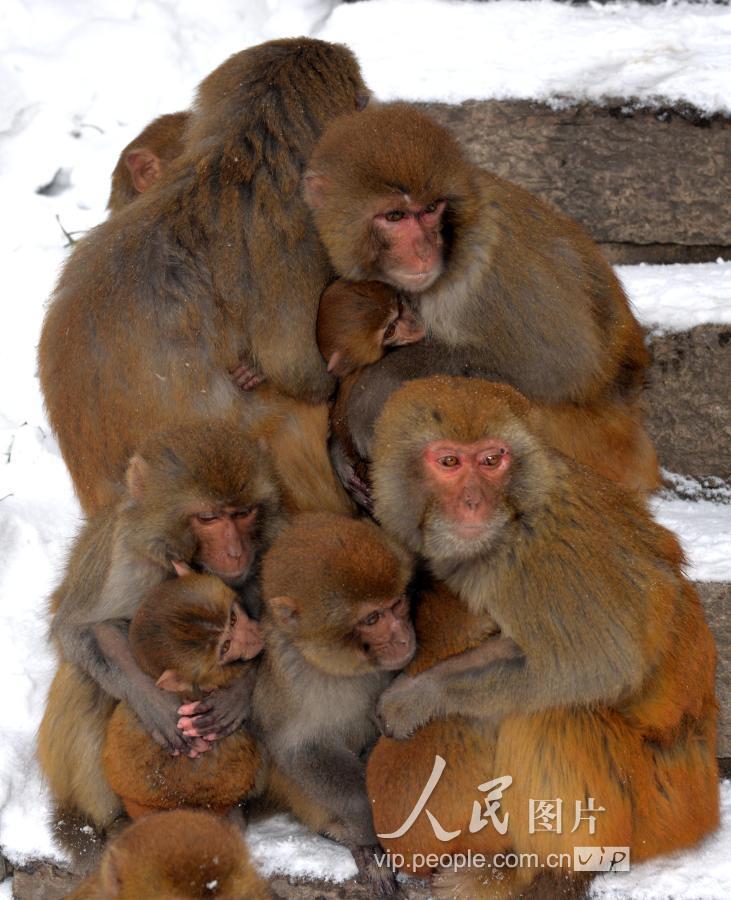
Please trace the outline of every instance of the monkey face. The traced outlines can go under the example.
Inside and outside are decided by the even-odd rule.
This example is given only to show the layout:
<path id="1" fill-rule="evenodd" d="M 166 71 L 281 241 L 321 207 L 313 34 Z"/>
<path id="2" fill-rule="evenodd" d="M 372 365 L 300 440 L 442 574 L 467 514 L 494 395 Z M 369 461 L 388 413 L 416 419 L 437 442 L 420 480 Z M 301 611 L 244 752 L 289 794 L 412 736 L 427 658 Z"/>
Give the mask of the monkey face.
<path id="1" fill-rule="evenodd" d="M 510 516 L 503 499 L 504 490 L 509 480 L 512 463 L 511 449 L 506 441 L 495 438 L 486 438 L 469 444 L 443 439 L 429 442 L 422 452 L 422 464 L 426 482 L 432 498 L 423 527 L 425 550 L 430 558 L 442 556 L 464 559 L 481 553 L 488 549 Z"/>
<path id="2" fill-rule="evenodd" d="M 379 603 L 363 604 L 356 612 L 357 621 L 355 631 L 362 648 L 368 658 L 376 667 L 390 671 L 403 669 L 411 660 L 416 650 L 416 640 L 413 625 L 411 621 L 409 601 L 405 594 L 396 598 Z"/>

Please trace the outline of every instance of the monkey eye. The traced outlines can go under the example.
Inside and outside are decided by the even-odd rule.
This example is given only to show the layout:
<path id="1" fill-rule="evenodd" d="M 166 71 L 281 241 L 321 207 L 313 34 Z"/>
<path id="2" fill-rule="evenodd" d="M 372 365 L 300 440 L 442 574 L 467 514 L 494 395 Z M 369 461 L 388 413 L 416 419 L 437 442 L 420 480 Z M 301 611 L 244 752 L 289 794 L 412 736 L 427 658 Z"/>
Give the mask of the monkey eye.
<path id="1" fill-rule="evenodd" d="M 423 212 L 428 214 L 432 213 L 436 211 L 438 207 L 437 201 L 433 201 L 423 208 Z"/>
<path id="2" fill-rule="evenodd" d="M 375 625 L 378 621 L 381 615 L 379 611 L 374 611 L 365 618 L 360 622 L 361 625 L 370 626 Z"/>
<path id="3" fill-rule="evenodd" d="M 449 468 L 453 468 L 459 465 L 459 458 L 455 455 L 448 455 L 439 458 L 438 460 L 439 464 L 445 467 Z"/>
<path id="4" fill-rule="evenodd" d="M 232 515 L 233 518 L 245 518 L 249 516 L 253 511 L 253 507 L 247 507 L 242 509 L 236 510 Z"/>
<path id="5" fill-rule="evenodd" d="M 202 514 L 197 514 L 196 518 L 200 523 L 204 524 L 208 524 L 218 520 L 220 516 L 214 513 L 200 513 Z"/>
<path id="6" fill-rule="evenodd" d="M 396 322 L 394 319 L 387 327 L 384 332 L 383 339 L 384 342 L 390 340 L 394 336 L 396 329 Z"/>
<path id="7" fill-rule="evenodd" d="M 225 657 L 229 651 L 231 646 L 231 640 L 227 639 L 221 646 L 220 654 L 221 658 Z"/>
<path id="8" fill-rule="evenodd" d="M 482 460 L 482 464 L 488 467 L 495 467 L 499 465 L 501 460 L 505 454 L 505 449 L 502 447 L 498 453 L 490 454 L 486 455 Z"/>
<path id="9" fill-rule="evenodd" d="M 235 609 L 232 605 L 230 616 L 230 623 L 231 627 L 235 627 L 237 620 L 237 614 Z"/>
<path id="10" fill-rule="evenodd" d="M 405 214 L 403 211 L 397 210 L 391 210 L 385 214 L 385 219 L 389 222 L 396 222 L 400 221 L 404 218 Z"/>

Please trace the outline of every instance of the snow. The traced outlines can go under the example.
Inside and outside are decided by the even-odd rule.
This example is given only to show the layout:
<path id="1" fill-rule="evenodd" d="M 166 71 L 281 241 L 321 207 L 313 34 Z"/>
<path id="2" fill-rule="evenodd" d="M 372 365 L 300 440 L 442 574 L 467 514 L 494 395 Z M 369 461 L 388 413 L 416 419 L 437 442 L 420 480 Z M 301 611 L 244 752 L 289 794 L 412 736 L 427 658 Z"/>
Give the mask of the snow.
<path id="1" fill-rule="evenodd" d="M 546 0 L 529 4 L 514 0 L 492 3 L 472 3 L 449 0 L 373 0 L 338 6 L 318 36 L 349 44 L 361 61 L 367 81 L 381 98 L 456 103 L 471 99 L 535 98 L 556 105 L 572 100 L 602 102 L 610 99 L 633 98 L 645 103 L 687 101 L 708 112 L 731 109 L 731 10 L 726 6 L 675 3 L 649 7 L 633 3 L 590 4 L 579 8 Z"/>
<path id="2" fill-rule="evenodd" d="M 121 148 L 154 116 L 188 106 L 196 83 L 230 53 L 270 38 L 305 33 L 347 42 L 361 58 L 367 79 L 380 97 L 456 102 L 471 97 L 599 98 L 616 95 L 687 100 L 709 111 L 731 109 L 731 13 L 728 7 L 676 4 L 653 8 L 628 5 L 573 7 L 548 3 L 484 3 L 390 0 L 338 6 L 328 0 L 208 0 L 100 0 L 92 6 L 82 0 L 4 0 L 0 7 L 0 190 L 6 215 L 0 218 L 1 339 L 0 376 L 0 665 L 5 685 L 6 727 L 0 733 L 0 845 L 16 863 L 35 856 L 58 857 L 47 826 L 48 800 L 33 755 L 34 739 L 55 662 L 46 642 L 46 601 L 61 573 L 64 555 L 82 517 L 57 445 L 47 425 L 35 371 L 35 351 L 45 303 L 67 252 L 63 231 L 82 232 L 103 219 L 110 174 Z M 701 265 L 620 267 L 619 272 L 642 322 L 656 330 L 683 329 L 704 322 L 731 321 L 731 263 Z M 724 785 L 725 828 L 693 852 L 639 867 L 620 883 L 617 876 L 602 880 L 602 897 L 711 897 L 731 896 L 731 785 Z M 653 501 L 660 521 L 683 534 L 693 579 L 731 581 L 731 505 L 664 497 Z M 346 850 L 311 833 L 280 815 L 254 826 L 248 835 L 254 857 L 265 870 L 343 879 L 355 872 Z M 61 169 L 68 186 L 52 197 L 37 194 Z M 9 896 L 9 884 L 0 885 L 0 897 Z"/>

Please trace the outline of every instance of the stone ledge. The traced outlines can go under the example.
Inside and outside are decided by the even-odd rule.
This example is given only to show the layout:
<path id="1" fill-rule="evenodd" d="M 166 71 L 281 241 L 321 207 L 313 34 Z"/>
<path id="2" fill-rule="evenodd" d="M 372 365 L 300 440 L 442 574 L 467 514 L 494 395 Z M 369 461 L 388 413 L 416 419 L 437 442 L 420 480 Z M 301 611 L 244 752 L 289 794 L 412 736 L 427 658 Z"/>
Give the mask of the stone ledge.
<path id="1" fill-rule="evenodd" d="M 671 471 L 700 478 L 711 475 L 727 480 L 731 477 L 731 404 L 728 399 L 731 382 L 731 325 L 701 325 L 687 331 L 666 333 L 649 336 L 649 346 L 653 359 L 644 396 L 647 428 L 657 449 L 661 465 Z"/>
<path id="2" fill-rule="evenodd" d="M 695 583 L 703 605 L 707 620 L 715 638 L 718 652 L 718 662 L 716 676 L 716 686 L 719 705 L 719 730 L 717 755 L 722 758 L 731 758 L 731 583 L 719 582 Z"/>
<path id="3" fill-rule="evenodd" d="M 731 118 L 719 115 L 708 117 L 691 107 L 632 109 L 624 99 L 603 108 L 588 104 L 573 105 L 558 110 L 534 101 L 471 101 L 456 105 L 433 103 L 419 105 L 454 133 L 477 163 L 519 184 L 582 223 L 599 243 L 607 245 L 612 262 L 659 262 L 704 261 L 731 254 Z"/>

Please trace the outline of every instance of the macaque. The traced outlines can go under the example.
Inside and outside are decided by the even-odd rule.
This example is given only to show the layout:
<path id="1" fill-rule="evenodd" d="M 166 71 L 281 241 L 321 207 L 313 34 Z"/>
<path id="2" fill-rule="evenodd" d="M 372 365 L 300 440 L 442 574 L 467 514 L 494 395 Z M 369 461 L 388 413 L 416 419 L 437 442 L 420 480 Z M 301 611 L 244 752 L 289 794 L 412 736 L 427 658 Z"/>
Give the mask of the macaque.
<path id="1" fill-rule="evenodd" d="M 150 431 L 190 418 L 234 417 L 256 429 L 271 413 L 280 418 L 279 397 L 290 401 L 285 418 L 296 417 L 298 404 L 324 404 L 336 384 L 316 347 L 315 328 L 319 296 L 333 274 L 300 192 L 302 168 L 328 120 L 362 107 L 369 97 L 355 58 L 346 47 L 308 38 L 276 40 L 235 54 L 202 81 L 187 125 L 183 153 L 170 163 L 159 184 L 87 234 L 74 249 L 62 273 L 45 318 L 39 346 L 39 372 L 48 415 L 84 511 L 90 514 L 115 502 L 128 462 Z M 300 456 L 314 458 L 322 484 L 334 481 L 324 433 L 319 447 L 300 446 Z M 279 437 L 298 441 L 312 432 L 295 425 Z M 343 499 L 337 496 L 322 504 L 329 509 L 348 509 Z M 278 471 L 280 478 L 292 477 L 297 490 L 297 473 Z M 255 390 L 241 390 L 263 379 L 269 383 Z"/>
<path id="2" fill-rule="evenodd" d="M 129 628 L 129 645 L 136 663 L 161 689 L 178 695 L 179 705 L 202 698 L 238 678 L 247 677 L 253 690 L 255 666 L 249 663 L 264 649 L 258 625 L 239 604 L 236 593 L 219 578 L 208 574 L 194 574 L 186 564 L 173 562 L 180 578 L 165 581 L 153 589 L 137 610 Z M 102 758 L 105 775 L 112 789 L 122 798 L 127 813 L 132 819 L 153 811 L 185 807 L 202 808 L 221 813 L 239 813 L 237 804 L 255 789 L 262 764 L 255 740 L 241 728 L 215 742 L 208 754 L 204 737 L 197 737 L 190 755 L 196 758 L 198 745 L 205 753 L 194 766 L 185 755 L 171 755 L 151 738 L 127 703 L 119 702 L 110 720 Z"/>
<path id="3" fill-rule="evenodd" d="M 51 600 L 52 631 L 60 656 L 60 666 L 52 685 L 38 737 L 38 757 L 61 821 L 75 818 L 104 833 L 122 810 L 103 773 L 101 755 L 110 717 L 118 701 L 122 700 L 135 712 L 143 729 L 169 753 L 193 754 L 203 749 L 198 736 L 187 733 L 200 726 L 202 736 L 223 738 L 236 730 L 246 715 L 252 687 L 247 673 L 209 694 L 194 710 L 181 705 L 176 695 L 157 686 L 154 678 L 138 666 L 131 652 L 127 634 L 130 621 L 149 592 L 176 575 L 175 566 L 184 563 L 199 571 L 218 576 L 237 593 L 245 613 L 256 618 L 259 612 L 258 561 L 281 525 L 280 499 L 269 461 L 259 445 L 249 440 L 240 426 L 219 422 L 180 425 L 147 439 L 129 463 L 125 488 L 116 504 L 88 521 L 74 542 L 64 578 Z"/>
<path id="4" fill-rule="evenodd" d="M 641 422 L 639 395 L 648 361 L 643 335 L 616 276 L 584 229 L 523 190 L 468 162 L 450 133 L 411 106 L 398 103 L 375 106 L 356 116 L 342 116 L 329 125 L 311 157 L 303 189 L 320 236 L 339 276 L 355 281 L 382 280 L 405 294 L 425 325 L 427 339 L 387 356 L 362 372 L 348 402 L 347 422 L 358 455 L 370 460 L 374 423 L 388 395 L 404 381 L 432 374 L 482 376 L 510 384 L 546 408 L 546 433 L 559 449 L 632 488 L 648 490 L 660 485 L 655 452 Z"/>
<path id="5" fill-rule="evenodd" d="M 320 350 L 328 365 L 328 370 L 341 379 L 331 415 L 333 438 L 333 462 L 343 481 L 362 505 L 368 506 L 367 471 L 354 446 L 347 421 L 347 411 L 350 394 L 359 377 L 361 369 L 378 361 L 391 348 L 416 342 L 424 338 L 424 328 L 416 315 L 402 300 L 396 290 L 382 282 L 350 282 L 339 278 L 324 291 L 320 301 L 317 322 L 317 339 Z"/>
<path id="6" fill-rule="evenodd" d="M 416 648 L 406 591 L 411 572 L 411 560 L 371 522 L 322 513 L 300 515 L 284 528 L 264 558 L 262 569 L 262 590 L 265 608 L 261 625 L 266 650 L 257 673 L 252 710 L 252 728 L 272 758 L 266 795 L 270 804 L 290 811 L 311 829 L 341 842 L 352 851 L 361 876 L 374 896 L 389 894 L 396 888 L 391 870 L 377 866 L 373 853 L 378 849 L 365 788 L 364 756 L 377 736 L 374 718 L 376 700 L 395 673 L 408 664 Z"/>
<path id="7" fill-rule="evenodd" d="M 190 112 L 184 111 L 160 116 L 147 125 L 139 135 L 123 149 L 112 175 L 112 186 L 107 208 L 113 213 L 122 209 L 157 182 L 167 170 L 171 161 L 178 157 L 183 149 L 183 134 L 190 116 Z"/>
<path id="8" fill-rule="evenodd" d="M 425 807 L 447 831 L 462 830 L 459 847 L 490 855 L 509 847 L 514 853 L 572 853 L 575 845 L 629 846 L 634 862 L 694 844 L 718 825 L 719 809 L 714 685 L 715 647 L 695 591 L 682 574 L 683 556 L 675 536 L 654 522 L 641 499 L 576 464 L 546 444 L 532 420 L 532 405 L 513 388 L 476 379 L 437 376 L 409 382 L 392 395 L 376 425 L 373 466 L 375 515 L 385 531 L 423 558 L 432 575 L 466 607 L 461 617 L 444 614 L 442 632 L 429 639 L 444 642 L 423 671 L 398 677 L 379 700 L 378 716 L 384 735 L 369 762 L 368 783 L 377 832 L 387 849 L 432 851 L 436 839 L 422 826 L 392 839 L 416 804 L 442 746 L 452 761 Z M 438 897 L 521 897 L 542 868 L 502 869 L 496 881 L 487 869 L 475 869 L 438 875 L 433 888 Z M 471 804 L 485 804 L 479 787 L 505 775 L 513 781 L 501 790 L 499 820 L 509 813 L 509 827 L 503 835 L 492 823 L 469 833 Z M 530 799 L 563 801 L 563 833 L 530 828 Z M 500 635 L 480 637 L 480 622 L 459 635 L 468 616 L 493 618 Z M 411 766 L 404 791 L 395 787 L 392 773 L 406 758 Z M 564 867 L 542 877 L 571 882 L 573 874 Z"/>
<path id="9" fill-rule="evenodd" d="M 319 348 L 327 363 L 328 371 L 342 379 L 381 359 L 389 348 L 413 343 L 424 338 L 424 328 L 412 310 L 403 303 L 395 289 L 381 282 L 350 282 L 340 278 L 325 289 L 321 297 L 317 321 L 317 340 Z"/>
<path id="10" fill-rule="evenodd" d="M 187 810 L 159 813 L 145 817 L 128 827 L 107 847 L 98 870 L 69 895 L 69 900 L 210 900 L 268 900 L 271 895 L 265 883 L 252 866 L 248 851 L 239 831 L 232 825 L 208 813 Z"/>

